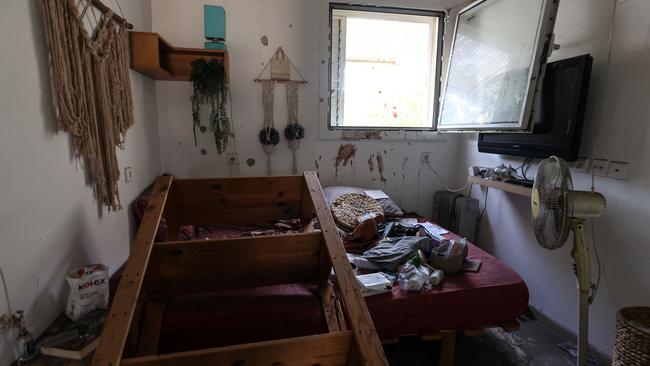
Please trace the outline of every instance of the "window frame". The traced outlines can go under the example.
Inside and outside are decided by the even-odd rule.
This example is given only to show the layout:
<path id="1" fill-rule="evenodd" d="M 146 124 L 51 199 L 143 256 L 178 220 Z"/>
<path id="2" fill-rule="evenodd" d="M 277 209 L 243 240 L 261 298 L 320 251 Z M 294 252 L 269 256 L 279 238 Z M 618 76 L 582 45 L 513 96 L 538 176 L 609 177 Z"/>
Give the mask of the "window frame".
<path id="1" fill-rule="evenodd" d="M 499 126 L 474 124 L 458 125 L 442 125 L 441 120 L 444 101 L 444 94 L 441 93 L 438 117 L 436 123 L 437 131 L 448 133 L 532 133 L 534 125 L 534 113 L 536 97 L 541 91 L 546 65 L 553 49 L 554 39 L 554 29 L 559 5 L 557 0 L 543 0 L 533 51 L 528 78 L 528 82 L 524 104 L 520 114 L 519 121 L 514 121 L 499 123 Z M 443 92 L 447 89 L 459 24 L 462 14 L 486 2 L 488 0 L 477 0 L 462 8 L 455 17 L 448 57 L 449 61 L 446 66 Z"/>
<path id="2" fill-rule="evenodd" d="M 398 7 L 358 4 L 336 3 L 330 2 L 328 6 L 328 19 L 327 82 L 327 111 L 326 116 L 327 130 L 334 131 L 414 131 L 436 132 L 439 117 L 442 80 L 443 57 L 444 51 L 445 26 L 447 15 L 445 11 L 440 10 L 418 9 Z M 433 99 L 431 121 L 431 127 L 403 127 L 397 126 L 393 127 L 375 126 L 341 126 L 332 124 L 332 57 L 333 25 L 332 23 L 334 10 L 342 10 L 366 12 L 390 14 L 423 16 L 432 17 L 437 23 L 437 34 L 434 34 L 436 49 L 434 54 L 433 52 L 432 66 L 435 66 L 435 73 L 432 75 L 430 87 L 433 87 Z"/>

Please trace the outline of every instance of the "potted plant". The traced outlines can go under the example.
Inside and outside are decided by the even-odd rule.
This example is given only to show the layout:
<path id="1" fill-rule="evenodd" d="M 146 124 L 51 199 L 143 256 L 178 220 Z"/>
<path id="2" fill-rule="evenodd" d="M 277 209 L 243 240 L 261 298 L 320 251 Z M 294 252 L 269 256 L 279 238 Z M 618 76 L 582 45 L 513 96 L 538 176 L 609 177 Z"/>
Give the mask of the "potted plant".
<path id="1" fill-rule="evenodd" d="M 203 58 L 199 58 L 191 63 L 191 70 L 190 79 L 193 83 L 193 93 L 191 97 L 193 130 L 195 145 L 197 145 L 196 130 L 197 126 L 202 128 L 200 117 L 201 105 L 205 103 L 209 103 L 211 107 L 209 119 L 209 128 L 213 134 L 218 155 L 225 152 L 229 138 L 233 136 L 230 120 L 226 111 L 226 107 L 229 96 L 229 87 L 226 72 L 223 62 L 213 59 L 208 61 Z"/>
<path id="2" fill-rule="evenodd" d="M 268 155 L 272 154 L 274 150 L 275 145 L 279 144 L 279 132 L 275 128 L 271 127 L 265 127 L 260 131 L 259 136 L 260 143 L 263 145 L 264 152 Z"/>
<path id="3" fill-rule="evenodd" d="M 303 126 L 297 123 L 292 124 L 288 124 L 284 131 L 284 135 L 287 140 L 289 144 L 290 149 L 295 151 L 299 149 L 301 139 L 303 139 L 305 134 L 305 130 Z"/>

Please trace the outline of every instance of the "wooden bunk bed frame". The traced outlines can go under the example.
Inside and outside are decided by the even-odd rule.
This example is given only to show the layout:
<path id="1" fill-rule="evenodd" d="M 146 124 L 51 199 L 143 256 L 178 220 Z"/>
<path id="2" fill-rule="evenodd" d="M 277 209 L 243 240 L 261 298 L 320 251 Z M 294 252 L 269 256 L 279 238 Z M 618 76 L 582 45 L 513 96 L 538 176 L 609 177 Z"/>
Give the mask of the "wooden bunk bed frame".
<path id="1" fill-rule="evenodd" d="M 251 178 L 202 179 L 177 180 L 169 176 L 161 176 L 156 181 L 117 290 L 97 349 L 91 362 L 96 366 L 141 365 L 154 366 L 165 365 L 388 365 L 382 347 L 351 268 L 315 172 L 306 172 L 301 176 Z M 288 283 L 314 283 L 318 285 L 323 314 L 327 323 L 328 333 L 285 339 L 167 354 L 156 354 L 167 296 L 210 290 L 255 287 Z M 184 225 L 249 223 L 259 221 L 300 217 L 304 225 L 310 223 L 316 215 L 321 229 L 308 226 L 303 233 L 272 236 L 216 240 L 178 241 L 179 228 Z M 153 243 L 163 214 L 167 223 L 167 242 Z M 147 294 L 144 306 L 140 295 L 146 288 Z M 336 276 L 335 284 L 329 280 L 332 269 Z M 136 351 L 125 353 L 125 347 Z"/>

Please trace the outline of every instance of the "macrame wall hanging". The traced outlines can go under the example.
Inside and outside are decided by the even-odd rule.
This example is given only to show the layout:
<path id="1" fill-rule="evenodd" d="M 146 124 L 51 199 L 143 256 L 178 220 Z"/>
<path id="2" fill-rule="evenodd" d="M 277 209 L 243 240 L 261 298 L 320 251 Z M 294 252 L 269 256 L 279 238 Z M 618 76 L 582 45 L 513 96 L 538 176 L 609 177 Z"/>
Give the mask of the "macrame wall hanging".
<path id="1" fill-rule="evenodd" d="M 286 94 L 288 117 L 287 125 L 284 131 L 284 135 L 287 140 L 293 155 L 292 166 L 293 174 L 298 174 L 297 163 L 297 151 L 299 148 L 301 139 L 304 138 L 305 131 L 303 126 L 298 123 L 298 83 L 294 81 L 288 81 L 286 84 Z"/>
<path id="2" fill-rule="evenodd" d="M 274 109 L 274 89 L 275 85 L 273 80 L 266 80 L 262 82 L 262 93 L 264 117 L 263 124 L 263 128 L 260 132 L 259 139 L 262 144 L 264 152 L 267 156 L 267 175 L 271 175 L 272 171 L 271 166 L 271 161 L 270 157 L 279 141 L 279 133 L 274 127 L 273 115 Z"/>
<path id="3" fill-rule="evenodd" d="M 264 116 L 263 127 L 259 135 L 259 139 L 267 156 L 267 174 L 271 175 L 272 171 L 270 157 L 279 141 L 279 132 L 275 129 L 273 120 L 274 102 L 274 91 L 276 83 L 284 83 L 286 86 L 286 93 L 288 116 L 287 125 L 284 131 L 285 136 L 293 153 L 293 173 L 297 175 L 297 162 L 296 153 L 300 145 L 300 141 L 304 136 L 305 132 L 304 127 L 298 123 L 298 86 L 307 82 L 294 65 L 281 47 L 279 47 L 254 81 L 262 83 L 262 97 Z M 270 64 L 271 66 L 271 79 L 262 79 L 261 77 Z M 291 80 L 291 68 L 293 67 L 301 78 L 301 80 Z"/>
<path id="4" fill-rule="evenodd" d="M 127 130 L 134 124 L 133 107 L 128 62 L 128 33 L 124 28 L 131 26 L 98 1 L 84 0 L 85 7 L 81 14 L 74 0 L 43 0 L 46 20 L 46 30 L 50 53 L 54 106 L 59 128 L 71 134 L 75 156 L 85 160 L 99 201 L 111 210 L 121 209 L 118 189 L 119 169 L 116 154 L 116 147 L 122 147 Z M 83 16 L 91 5 L 102 11 L 92 37 L 85 28 Z M 91 8 L 93 16 L 95 9 Z"/>

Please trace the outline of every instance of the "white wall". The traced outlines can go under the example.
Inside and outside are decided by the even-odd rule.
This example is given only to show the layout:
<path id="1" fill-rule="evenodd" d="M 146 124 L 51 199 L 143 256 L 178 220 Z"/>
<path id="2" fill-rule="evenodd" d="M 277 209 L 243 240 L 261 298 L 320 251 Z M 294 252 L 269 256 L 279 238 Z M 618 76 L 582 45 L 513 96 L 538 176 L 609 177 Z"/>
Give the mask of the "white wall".
<path id="1" fill-rule="evenodd" d="M 238 0 L 216 1 L 194 0 L 188 1 L 158 0 L 152 3 L 153 29 L 175 46 L 190 47 L 203 47 L 203 3 L 221 5 L 226 9 L 227 27 L 227 42 L 230 58 L 230 76 L 233 99 L 236 143 L 240 166 L 232 168 L 226 164 L 224 157 L 218 157 L 209 133 L 199 134 L 199 146 L 195 148 L 192 136 L 190 98 L 193 86 L 188 82 L 157 82 L 157 99 L 161 139 L 162 163 L 165 171 L 184 177 L 198 177 L 240 175 L 251 176 L 266 174 L 266 158 L 257 136 L 262 127 L 261 84 L 252 82 L 278 46 L 282 46 L 309 83 L 299 89 L 299 121 L 306 129 L 306 136 L 298 153 L 298 170 L 318 170 L 323 184 L 351 184 L 381 188 L 401 202 L 405 208 L 427 214 L 431 211 L 432 195 L 440 186 L 428 169 L 420 164 L 420 154 L 425 151 L 432 152 L 434 165 L 444 173 L 455 169 L 456 156 L 461 152 L 457 136 L 438 137 L 428 141 L 408 141 L 397 138 L 353 142 L 358 149 L 352 166 L 342 167 L 335 173 L 334 162 L 341 140 L 319 136 L 319 126 L 326 123 L 321 117 L 320 93 L 322 76 L 326 71 L 322 58 L 322 22 L 328 22 L 327 2 L 316 0 Z M 283 137 L 272 157 L 273 174 L 291 174 L 291 153 Z M 275 100 L 275 124 L 281 135 L 286 123 L 286 107 L 284 86 L 277 86 Z M 401 6 L 442 9 L 460 1 L 459 0 L 392 2 Z M 386 184 L 382 183 L 376 169 L 370 173 L 367 161 L 370 154 L 384 154 Z M 270 44 L 264 47 L 259 40 L 266 34 Z M 245 163 L 248 158 L 256 159 L 255 165 L 250 167 Z M 207 149 L 208 155 L 201 155 L 200 149 Z M 231 144 L 229 151 L 235 151 L 235 146 Z M 455 184 L 453 177 L 447 184 Z"/>
<path id="2" fill-rule="evenodd" d="M 0 266 L 6 275 L 12 310 L 24 309 L 27 313 L 28 329 L 38 335 L 63 310 L 67 288 L 64 282 L 66 271 L 82 264 L 104 262 L 113 271 L 119 268 L 127 258 L 133 226 L 129 203 L 161 173 L 154 84 L 151 80 L 135 72 L 131 72 L 135 111 L 135 126 L 127 133 L 125 150 L 117 151 L 120 167 L 132 166 L 136 178 L 127 184 L 121 181 L 119 187 L 124 210 L 114 213 L 99 209 L 91 187 L 85 184 L 85 173 L 82 165 L 73 158 L 70 140 L 66 133 L 58 132 L 52 109 L 46 43 L 39 0 L 9 0 L 0 5 L 0 42 L 4 50 L 0 55 L 0 246 Z M 150 0 L 121 1 L 122 7 L 137 30 L 150 30 Z M 15 333 L 0 330 L 0 365 L 8 365 L 12 359 Z M 0 314 L 7 312 L 7 303 L 0 288 Z"/>
<path id="3" fill-rule="evenodd" d="M 600 253 L 603 271 L 600 290 L 590 312 L 591 317 L 590 342 L 601 350 L 611 354 L 614 335 L 616 311 L 622 306 L 637 305 L 650 305 L 650 240 L 650 229 L 648 225 L 650 213 L 650 108 L 650 3 L 646 0 L 618 0 L 613 27 L 613 43 L 609 76 L 607 70 L 608 47 L 614 1 L 569 0 L 561 2 L 556 27 L 557 41 L 563 48 L 552 56 L 554 60 L 589 53 L 595 58 L 580 155 L 630 162 L 631 178 L 625 181 L 596 177 L 596 188 L 607 197 L 607 208 L 603 217 L 595 220 L 596 246 Z M 537 245 L 530 222 L 529 200 L 490 189 L 488 197 L 487 213 L 481 225 L 478 244 L 490 250 L 516 270 L 528 284 L 533 305 L 570 330 L 576 331 L 577 313 L 577 294 L 569 256 L 570 244 L 556 251 L 547 251 Z M 519 165 L 522 160 L 477 152 L 476 136 L 472 136 L 465 142 L 463 167 L 474 165 L 495 166 L 502 161 Z M 591 176 L 573 172 L 574 186 L 578 189 L 590 189 Z M 458 172 L 465 175 L 466 169 Z M 475 197 L 480 196 L 475 188 Z M 534 176 L 534 168 L 529 175 Z"/>
<path id="4" fill-rule="evenodd" d="M 490 165 L 517 160 L 477 153 L 475 136 L 468 138 L 451 135 L 427 140 L 389 138 L 351 142 L 359 148 L 353 166 L 341 167 L 336 175 L 333 162 L 341 141 L 320 136 L 322 78 L 322 22 L 326 20 L 324 0 L 286 0 L 206 1 L 140 0 L 121 3 L 136 30 L 156 30 L 175 46 L 202 47 L 202 5 L 207 2 L 226 7 L 236 139 L 240 165 L 232 168 L 215 153 L 209 134 L 200 134 L 199 148 L 193 146 L 190 112 L 191 83 L 154 81 L 132 71 L 136 124 L 127 136 L 126 149 L 118 152 L 120 167 L 134 166 L 135 181 L 120 185 L 123 204 L 127 204 L 163 170 L 184 177 L 266 175 L 266 158 L 256 138 L 262 122 L 261 87 L 252 81 L 277 46 L 282 46 L 310 83 L 300 89 L 300 120 L 308 132 L 298 156 L 300 170 L 318 170 L 324 184 L 352 184 L 383 188 L 409 209 L 429 214 L 432 195 L 441 185 L 419 161 L 421 151 L 433 152 L 433 163 L 449 179 L 448 184 L 459 183 L 470 165 Z M 65 293 L 64 271 L 77 265 L 101 261 L 115 270 L 125 261 L 133 229 L 128 210 L 100 215 L 91 188 L 85 185 L 83 168 L 72 158 L 69 137 L 57 131 L 51 108 L 46 48 L 38 0 L 4 2 L 0 14 L 0 37 L 5 50 L 0 56 L 2 122 L 0 126 L 0 235 L 0 266 L 6 275 L 13 309 L 28 310 L 30 329 L 38 334 L 61 311 Z M 561 2 L 556 40 L 564 46 L 555 59 L 591 52 L 595 59 L 582 154 L 631 162 L 631 180 L 597 179 L 597 188 L 608 197 L 608 209 L 595 228 L 604 270 L 600 293 L 591 309 L 591 342 L 605 352 L 611 352 L 615 314 L 620 305 L 649 304 L 650 274 L 647 265 L 650 252 L 647 203 L 650 196 L 650 120 L 650 4 L 645 0 L 618 0 L 611 69 L 607 76 L 607 47 L 614 0 L 569 0 Z M 528 201 L 491 189 L 478 244 L 492 251 L 520 273 L 530 287 L 531 303 L 568 328 L 575 330 L 576 298 L 567 247 L 551 252 L 538 248 L 529 222 Z M 273 156 L 273 174 L 290 174 L 291 154 L 283 140 Z M 379 3 L 438 9 L 460 2 L 452 0 L 381 1 Z M 366 161 L 371 153 L 385 154 L 385 185 L 376 171 L 370 172 Z M 276 90 L 276 125 L 280 131 L 286 124 L 283 87 Z M 0 344 L 0 364 L 6 364 L 12 355 L 12 334 L 3 333 Z M 590 176 L 574 174 L 576 187 L 589 188 Z M 266 34 L 270 46 L 263 46 L 259 39 Z M 0 313 L 8 307 L 0 295 Z M 257 161 L 251 168 L 245 163 L 249 157 Z M 200 148 L 206 148 L 208 155 L 201 155 Z"/>

